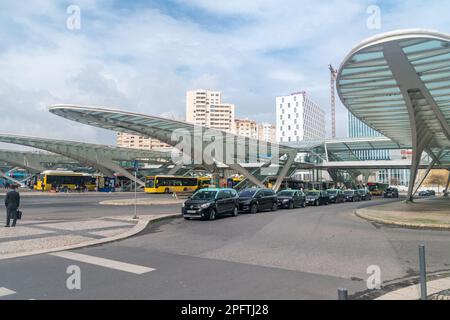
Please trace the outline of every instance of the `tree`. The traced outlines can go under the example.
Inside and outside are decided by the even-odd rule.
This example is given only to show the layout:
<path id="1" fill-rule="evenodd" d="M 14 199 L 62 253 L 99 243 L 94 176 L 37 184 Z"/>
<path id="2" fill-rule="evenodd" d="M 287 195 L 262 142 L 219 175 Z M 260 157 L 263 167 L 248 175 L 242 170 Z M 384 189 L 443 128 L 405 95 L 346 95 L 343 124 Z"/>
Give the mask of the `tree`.
<path id="1" fill-rule="evenodd" d="M 431 170 L 431 171 L 428 176 L 425 180 L 424 182 L 424 186 L 439 186 L 437 187 L 443 186 L 445 187 L 446 182 L 447 184 L 448 175 L 448 171 L 439 169 L 440 170 Z"/>

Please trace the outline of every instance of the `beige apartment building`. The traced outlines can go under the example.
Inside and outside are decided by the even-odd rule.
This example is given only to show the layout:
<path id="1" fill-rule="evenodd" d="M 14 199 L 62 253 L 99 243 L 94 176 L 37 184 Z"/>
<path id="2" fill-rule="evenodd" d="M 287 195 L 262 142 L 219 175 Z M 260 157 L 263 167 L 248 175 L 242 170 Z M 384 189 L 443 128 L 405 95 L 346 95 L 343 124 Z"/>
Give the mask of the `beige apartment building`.
<path id="1" fill-rule="evenodd" d="M 186 98 L 186 121 L 195 124 L 228 132 L 235 133 L 235 108 L 234 104 L 223 103 L 221 98 L 222 94 L 220 91 L 198 90 L 187 91 Z"/>
<path id="2" fill-rule="evenodd" d="M 258 139 L 264 141 L 274 143 L 276 143 L 276 126 L 272 124 L 264 122 L 258 125 Z"/>
<path id="3" fill-rule="evenodd" d="M 148 150 L 169 149 L 173 147 L 156 139 L 144 137 L 127 133 L 117 132 L 117 146 L 122 147 Z"/>
<path id="4" fill-rule="evenodd" d="M 250 120 L 247 118 L 245 119 L 236 119 L 235 122 L 235 132 L 237 135 L 251 138 L 258 139 L 258 126 L 256 122 L 257 121 Z"/>

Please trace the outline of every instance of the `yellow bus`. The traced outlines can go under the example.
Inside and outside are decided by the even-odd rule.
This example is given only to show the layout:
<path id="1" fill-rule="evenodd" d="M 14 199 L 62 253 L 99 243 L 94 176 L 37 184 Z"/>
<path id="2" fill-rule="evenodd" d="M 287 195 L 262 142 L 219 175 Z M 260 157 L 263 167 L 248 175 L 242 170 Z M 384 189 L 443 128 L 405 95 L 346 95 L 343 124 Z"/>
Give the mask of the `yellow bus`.
<path id="1" fill-rule="evenodd" d="M 35 185 L 34 184 L 34 189 L 40 191 L 49 191 L 53 190 L 55 191 L 65 189 L 69 191 L 73 191 L 84 186 L 89 191 L 94 191 L 96 187 L 96 178 L 89 174 L 85 173 L 76 172 L 70 171 L 64 171 L 46 170 L 41 173 L 38 178 Z"/>
<path id="2" fill-rule="evenodd" d="M 210 187 L 211 183 L 211 178 L 207 177 L 195 177 L 173 176 L 147 176 L 145 183 L 145 189 L 144 189 L 146 193 L 162 193 L 185 192 L 193 192 L 199 189 L 206 188 Z"/>

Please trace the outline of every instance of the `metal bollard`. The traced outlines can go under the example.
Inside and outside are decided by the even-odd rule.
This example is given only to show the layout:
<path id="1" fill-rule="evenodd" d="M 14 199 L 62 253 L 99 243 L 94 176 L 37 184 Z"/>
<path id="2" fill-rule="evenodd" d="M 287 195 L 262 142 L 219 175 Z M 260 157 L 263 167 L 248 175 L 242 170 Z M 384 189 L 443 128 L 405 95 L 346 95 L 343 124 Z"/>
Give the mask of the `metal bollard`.
<path id="1" fill-rule="evenodd" d="M 348 293 L 347 289 L 343 288 L 339 288 L 338 291 L 338 300 L 348 300 Z"/>
<path id="2" fill-rule="evenodd" d="M 420 277 L 420 284 L 421 296 L 421 300 L 427 300 L 427 292 L 426 273 L 426 269 L 425 250 L 425 246 L 423 245 L 419 245 L 419 257 Z"/>

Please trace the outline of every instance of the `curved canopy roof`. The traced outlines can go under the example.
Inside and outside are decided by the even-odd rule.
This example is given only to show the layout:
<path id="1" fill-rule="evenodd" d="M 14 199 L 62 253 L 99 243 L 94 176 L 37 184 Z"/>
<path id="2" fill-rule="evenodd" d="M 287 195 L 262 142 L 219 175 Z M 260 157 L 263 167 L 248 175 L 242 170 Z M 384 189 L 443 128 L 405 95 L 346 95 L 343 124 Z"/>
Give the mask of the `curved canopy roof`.
<path id="1" fill-rule="evenodd" d="M 112 146 L 74 141 L 53 139 L 37 137 L 17 135 L 7 134 L 0 134 L 0 142 L 8 143 L 26 146 L 57 153 L 62 155 L 61 148 L 70 148 L 78 152 L 81 157 L 87 150 L 91 150 L 102 153 L 110 159 L 118 161 L 132 161 L 136 159 L 148 160 L 157 159 L 170 159 L 171 153 L 163 151 L 153 151 Z"/>
<path id="2" fill-rule="evenodd" d="M 155 138 L 172 146 L 176 146 L 179 141 L 172 140 L 172 134 L 178 129 L 182 129 L 185 133 L 191 137 L 194 146 L 197 138 L 196 134 L 200 129 L 203 142 L 208 144 L 212 141 L 219 141 L 216 139 L 221 139 L 224 144 L 230 142 L 225 138 L 233 138 L 235 142 L 234 148 L 237 144 L 241 147 L 245 146 L 245 155 L 247 159 L 250 153 L 249 150 L 257 150 L 259 140 L 235 135 L 218 130 L 199 126 L 185 122 L 153 116 L 136 113 L 117 110 L 93 107 L 70 105 L 54 105 L 49 108 L 50 112 L 65 118 L 82 123 L 110 130 L 140 135 Z M 269 151 L 274 147 L 278 149 L 280 155 L 286 153 L 295 151 L 296 149 L 276 144 L 267 143 Z"/>
<path id="3" fill-rule="evenodd" d="M 345 59 L 339 70 L 337 78 L 337 88 L 339 96 L 346 107 L 358 118 L 369 126 L 402 145 L 415 145 L 415 139 L 423 134 L 430 133 L 432 137 L 428 146 L 433 150 L 450 148 L 450 35 L 427 30 L 404 30 L 383 34 L 366 40 L 353 49 Z"/>

